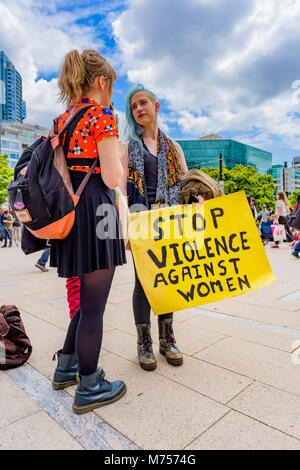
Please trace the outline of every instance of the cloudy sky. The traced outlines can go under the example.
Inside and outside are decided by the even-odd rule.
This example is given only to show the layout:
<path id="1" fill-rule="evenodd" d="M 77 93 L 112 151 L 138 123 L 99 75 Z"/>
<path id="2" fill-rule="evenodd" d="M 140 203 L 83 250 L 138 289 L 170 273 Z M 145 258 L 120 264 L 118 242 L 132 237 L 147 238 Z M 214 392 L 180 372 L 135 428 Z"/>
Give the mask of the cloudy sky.
<path id="1" fill-rule="evenodd" d="M 62 111 L 62 105 L 57 102 L 57 80 L 64 55 L 71 49 L 95 48 L 112 63 L 118 74 L 113 100 L 117 109 L 124 112 L 124 103 L 128 89 L 139 83 L 154 91 L 161 103 L 160 122 L 172 138 L 193 139 L 212 133 L 237 140 L 273 152 L 273 163 L 279 163 L 300 154 L 300 63 L 299 56 L 300 32 L 300 0 L 92 0 L 0 0 L 0 47 L 13 62 L 23 78 L 23 94 L 27 104 L 27 122 L 49 127 L 53 117 Z"/>

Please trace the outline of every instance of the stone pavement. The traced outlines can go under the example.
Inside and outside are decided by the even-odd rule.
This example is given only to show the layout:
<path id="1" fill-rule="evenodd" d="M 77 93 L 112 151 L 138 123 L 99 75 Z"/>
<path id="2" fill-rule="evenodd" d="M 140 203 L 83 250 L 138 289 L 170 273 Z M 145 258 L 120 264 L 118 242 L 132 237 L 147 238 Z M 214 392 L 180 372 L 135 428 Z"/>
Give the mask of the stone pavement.
<path id="1" fill-rule="evenodd" d="M 33 346 L 33 352 L 27 364 L 20 368 L 0 372 L 0 449 L 168 449 L 300 449 L 300 347 L 300 270 L 300 261 L 290 255 L 290 250 L 286 245 L 277 250 L 266 249 L 277 282 L 260 290 L 239 297 L 175 313 L 175 333 L 178 345 L 184 353 L 184 366 L 176 368 L 168 365 L 158 351 L 157 321 L 153 318 L 152 332 L 158 367 L 154 372 L 143 371 L 138 364 L 136 354 L 136 335 L 131 306 L 131 298 L 133 287 L 133 270 L 130 253 L 127 266 L 118 268 L 106 311 L 103 347 L 99 363 L 105 369 L 108 379 L 124 379 L 128 388 L 127 394 L 118 402 L 82 416 L 75 415 L 71 409 L 75 387 L 58 392 L 51 389 L 51 380 L 56 363 L 51 360 L 53 352 L 61 348 L 69 321 L 66 297 L 65 280 L 57 277 L 55 268 L 44 274 L 35 268 L 36 255 L 25 256 L 18 247 L 0 250 L 0 304 L 14 304 L 20 309 L 25 326 Z"/>

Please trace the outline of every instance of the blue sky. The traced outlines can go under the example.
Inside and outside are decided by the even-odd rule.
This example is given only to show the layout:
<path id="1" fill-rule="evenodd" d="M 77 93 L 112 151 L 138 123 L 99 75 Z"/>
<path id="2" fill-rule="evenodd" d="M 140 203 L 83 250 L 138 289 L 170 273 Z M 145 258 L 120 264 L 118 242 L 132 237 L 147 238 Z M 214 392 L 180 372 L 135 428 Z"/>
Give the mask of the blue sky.
<path id="1" fill-rule="evenodd" d="M 122 117 L 126 93 L 135 84 L 142 83 L 156 94 L 161 104 L 160 124 L 172 138 L 193 139 L 212 133 L 237 140 L 273 152 L 273 163 L 282 162 L 300 154 L 300 64 L 297 53 L 300 41 L 300 2 L 296 0 L 189 0 L 114 0 L 108 1 L 30 0 L 2 0 L 0 4 L 0 46 L 15 64 L 23 78 L 23 92 L 27 105 L 27 121 L 49 127 L 54 116 L 62 111 L 62 105 L 57 102 L 57 79 L 64 55 L 71 49 L 95 48 L 112 63 L 118 74 L 113 100 Z"/>

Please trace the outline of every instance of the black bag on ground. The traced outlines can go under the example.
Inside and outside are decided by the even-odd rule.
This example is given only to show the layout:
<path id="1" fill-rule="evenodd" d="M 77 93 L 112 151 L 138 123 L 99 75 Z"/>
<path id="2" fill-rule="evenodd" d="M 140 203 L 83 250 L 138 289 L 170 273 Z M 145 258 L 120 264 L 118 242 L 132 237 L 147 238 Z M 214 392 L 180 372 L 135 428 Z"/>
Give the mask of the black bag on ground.
<path id="1" fill-rule="evenodd" d="M 19 312 L 16 306 L 12 305 L 3 305 L 0 309 L 0 370 L 5 370 L 23 365 L 29 358 L 32 352 L 32 348 L 31 343 L 27 335 Z"/>

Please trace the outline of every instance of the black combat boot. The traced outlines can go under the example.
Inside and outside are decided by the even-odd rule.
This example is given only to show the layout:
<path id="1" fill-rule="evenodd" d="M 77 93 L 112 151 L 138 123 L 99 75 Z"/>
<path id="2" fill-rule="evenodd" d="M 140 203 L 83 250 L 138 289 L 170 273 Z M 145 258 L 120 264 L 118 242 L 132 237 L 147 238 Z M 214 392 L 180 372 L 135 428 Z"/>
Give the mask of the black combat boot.
<path id="1" fill-rule="evenodd" d="M 177 348 L 173 330 L 173 319 L 167 319 L 158 321 L 159 329 L 159 350 L 160 354 L 165 355 L 168 363 L 174 366 L 182 365 L 183 361 L 183 356 L 179 349 Z"/>
<path id="2" fill-rule="evenodd" d="M 157 365 L 156 360 L 154 356 L 152 347 L 151 330 L 151 324 L 146 323 L 136 324 L 138 336 L 137 349 L 138 353 L 138 357 L 140 365 L 144 370 L 151 371 L 156 369 Z"/>
<path id="3" fill-rule="evenodd" d="M 54 354 L 53 359 L 57 358 L 58 363 L 55 371 L 52 383 L 52 387 L 56 390 L 60 390 L 79 383 L 78 374 L 78 363 L 77 358 L 75 353 L 71 354 L 63 354 L 61 349 Z M 103 377 L 106 375 L 103 369 L 99 368 Z"/>
<path id="4" fill-rule="evenodd" d="M 112 403 L 118 400 L 126 393 L 127 389 L 125 383 L 121 380 L 110 382 L 104 379 L 100 373 L 99 369 L 92 374 L 84 376 L 79 375 L 79 384 L 76 389 L 75 396 L 72 408 L 76 414 L 81 414 L 86 413 L 95 409 Z"/>

